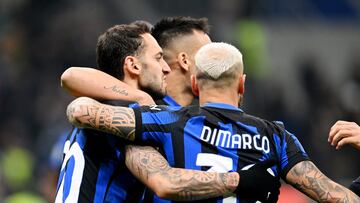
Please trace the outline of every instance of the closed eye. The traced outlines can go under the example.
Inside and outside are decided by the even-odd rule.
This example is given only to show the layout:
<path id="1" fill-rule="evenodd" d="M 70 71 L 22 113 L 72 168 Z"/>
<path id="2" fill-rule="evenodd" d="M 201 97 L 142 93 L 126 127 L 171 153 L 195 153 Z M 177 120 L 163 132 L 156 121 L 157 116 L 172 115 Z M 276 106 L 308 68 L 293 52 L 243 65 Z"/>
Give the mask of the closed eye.
<path id="1" fill-rule="evenodd" d="M 163 59 L 163 54 L 164 53 L 160 52 L 156 55 L 156 59 L 159 61 Z"/>

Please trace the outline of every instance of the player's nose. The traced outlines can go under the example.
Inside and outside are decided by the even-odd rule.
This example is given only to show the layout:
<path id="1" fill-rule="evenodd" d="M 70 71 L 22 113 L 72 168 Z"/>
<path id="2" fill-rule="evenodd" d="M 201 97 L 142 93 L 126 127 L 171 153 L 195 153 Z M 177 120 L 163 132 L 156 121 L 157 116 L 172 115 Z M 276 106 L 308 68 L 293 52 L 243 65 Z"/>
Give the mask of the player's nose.
<path id="1" fill-rule="evenodd" d="M 171 72 L 171 70 L 168 64 L 164 61 L 163 60 L 162 70 L 165 75 Z"/>

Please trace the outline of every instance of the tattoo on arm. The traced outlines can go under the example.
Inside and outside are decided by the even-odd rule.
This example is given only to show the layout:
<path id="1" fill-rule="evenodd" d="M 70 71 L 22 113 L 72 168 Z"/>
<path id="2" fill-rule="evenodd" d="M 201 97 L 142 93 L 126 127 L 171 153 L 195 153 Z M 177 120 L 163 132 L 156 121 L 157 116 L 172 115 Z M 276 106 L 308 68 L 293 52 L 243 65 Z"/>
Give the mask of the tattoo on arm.
<path id="1" fill-rule="evenodd" d="M 102 104 L 93 99 L 84 97 L 80 97 L 72 102 L 67 109 L 67 115 L 70 122 L 74 125 L 78 127 L 94 129 L 99 130 L 116 135 L 116 136 L 130 140 L 135 140 L 135 117 L 134 112 L 132 109 L 124 107 L 116 107 L 108 105 Z"/>
<path id="2" fill-rule="evenodd" d="M 128 96 L 128 91 L 125 89 L 121 89 L 123 88 L 116 86 L 118 85 L 112 85 L 114 86 L 110 86 L 108 87 L 104 86 L 104 89 L 113 91 L 114 92 L 118 94 L 119 94 L 123 95 Z"/>
<path id="3" fill-rule="evenodd" d="M 162 196 L 162 198 L 177 200 L 195 200 L 221 196 L 230 196 L 237 186 L 239 181 L 239 177 L 237 173 L 217 173 L 183 169 L 170 167 L 168 163 L 162 155 L 152 147 L 146 146 L 129 146 L 126 147 L 126 164 L 132 173 L 153 190 L 158 196 Z M 151 185 L 152 183 L 161 188 L 155 188 Z M 159 194 L 155 191 L 160 191 L 164 194 Z M 152 181 L 157 181 L 157 183 L 153 183 Z"/>
<path id="4" fill-rule="evenodd" d="M 310 161 L 302 161 L 294 166 L 288 173 L 286 177 L 287 181 L 296 188 L 313 199 L 319 202 L 359 202 L 360 199 L 352 192 L 346 188 L 334 182 L 327 177 Z"/>

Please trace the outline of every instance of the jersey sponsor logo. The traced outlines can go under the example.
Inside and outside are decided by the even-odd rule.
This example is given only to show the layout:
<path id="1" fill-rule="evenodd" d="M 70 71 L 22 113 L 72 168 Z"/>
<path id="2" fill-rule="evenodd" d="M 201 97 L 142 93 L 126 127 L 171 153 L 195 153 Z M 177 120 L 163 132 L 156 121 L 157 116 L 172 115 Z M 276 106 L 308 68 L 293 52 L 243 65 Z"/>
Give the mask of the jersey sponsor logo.
<path id="1" fill-rule="evenodd" d="M 269 153 L 270 151 L 269 139 L 265 136 L 261 136 L 258 134 L 254 135 L 246 134 L 234 134 L 230 131 L 214 128 L 213 129 L 207 126 L 204 126 L 201 133 L 200 139 L 215 146 L 226 148 L 241 149 L 255 149 L 261 151 L 265 153 Z"/>

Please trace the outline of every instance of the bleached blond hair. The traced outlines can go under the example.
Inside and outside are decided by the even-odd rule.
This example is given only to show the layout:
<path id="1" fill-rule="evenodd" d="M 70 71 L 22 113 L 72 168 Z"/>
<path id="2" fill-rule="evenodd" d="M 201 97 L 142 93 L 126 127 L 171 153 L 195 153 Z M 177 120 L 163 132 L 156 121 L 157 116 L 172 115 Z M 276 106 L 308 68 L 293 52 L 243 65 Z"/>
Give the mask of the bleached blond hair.
<path id="1" fill-rule="evenodd" d="M 195 56 L 196 76 L 198 80 L 214 81 L 218 81 L 218 86 L 222 86 L 224 82 L 230 83 L 237 76 L 243 72 L 243 65 L 242 54 L 237 48 L 230 44 L 222 42 L 212 42 L 201 47 Z M 219 83 L 220 81 L 224 81 L 223 83 Z"/>

